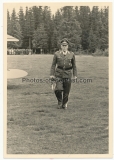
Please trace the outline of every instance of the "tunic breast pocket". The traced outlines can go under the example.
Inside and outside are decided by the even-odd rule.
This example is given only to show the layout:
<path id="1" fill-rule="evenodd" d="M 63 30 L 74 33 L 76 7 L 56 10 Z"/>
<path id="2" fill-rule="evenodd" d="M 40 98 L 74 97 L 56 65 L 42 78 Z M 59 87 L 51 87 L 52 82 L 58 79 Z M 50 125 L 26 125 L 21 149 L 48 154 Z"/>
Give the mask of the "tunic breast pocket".
<path id="1" fill-rule="evenodd" d="M 57 62 L 59 65 L 62 61 L 62 58 L 61 57 L 57 57 Z"/>

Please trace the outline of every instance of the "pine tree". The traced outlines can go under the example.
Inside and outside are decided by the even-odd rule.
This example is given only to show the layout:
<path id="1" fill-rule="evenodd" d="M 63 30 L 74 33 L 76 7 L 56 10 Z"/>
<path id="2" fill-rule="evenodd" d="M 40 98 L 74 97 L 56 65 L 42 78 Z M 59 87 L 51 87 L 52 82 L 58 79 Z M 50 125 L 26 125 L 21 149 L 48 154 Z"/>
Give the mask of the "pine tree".
<path id="1" fill-rule="evenodd" d="M 58 9 L 56 13 L 55 14 L 54 18 L 54 22 L 57 32 L 59 30 L 59 26 L 62 20 L 62 15 L 59 9 Z"/>
<path id="2" fill-rule="evenodd" d="M 16 33 L 15 31 L 16 37 L 19 41 L 17 42 L 13 42 L 14 44 L 14 48 L 21 48 L 22 46 L 22 41 L 23 43 L 22 39 L 23 39 L 20 23 L 19 25 L 19 22 L 16 22 Z"/>
<path id="3" fill-rule="evenodd" d="M 96 49 L 97 43 L 97 37 L 94 33 L 92 29 L 91 27 L 88 40 L 89 44 L 89 51 L 90 53 L 94 53 Z"/>
<path id="4" fill-rule="evenodd" d="M 24 8 L 20 7 L 19 14 L 19 23 L 21 27 L 22 33 L 24 36 L 25 32 L 24 34 L 25 30 L 25 19 L 23 9 Z"/>
<path id="5" fill-rule="evenodd" d="M 94 33 L 98 33 L 97 32 L 98 21 L 100 20 L 100 16 L 99 7 L 98 6 L 94 6 L 92 9 L 91 14 L 91 18 L 90 16 L 91 22 L 91 28 L 92 28 Z"/>
<path id="6" fill-rule="evenodd" d="M 74 10 L 74 16 L 77 21 L 79 21 L 79 13 L 80 15 L 79 11 L 79 7 L 77 5 Z"/>
<path id="7" fill-rule="evenodd" d="M 24 14 L 23 9 L 24 8 L 20 7 L 19 14 L 19 23 L 20 25 L 23 38 L 22 48 L 26 47 L 25 46 L 25 45 L 24 41 L 26 36 L 25 31 L 25 18 Z"/>
<path id="8" fill-rule="evenodd" d="M 16 15 L 15 9 L 14 8 L 11 15 L 10 26 L 10 33 L 9 34 L 14 37 L 20 40 L 18 41 L 20 42 L 8 42 L 8 47 L 18 48 L 22 46 L 22 33 L 20 25 L 18 21 L 18 19 Z"/>
<path id="9" fill-rule="evenodd" d="M 68 38 L 71 43 L 70 44 L 69 50 L 70 49 L 75 50 L 73 51 L 77 50 L 80 45 L 80 43 L 81 37 L 80 39 L 81 34 L 81 30 L 79 22 L 77 21 L 75 17 L 75 13 L 72 6 L 66 6 L 64 7 L 59 10 L 57 10 L 57 11 L 54 18 L 55 28 L 58 34 L 58 38 L 57 39 L 59 40 L 63 38 Z M 57 42 L 56 43 L 57 45 Z"/>
<path id="10" fill-rule="evenodd" d="M 18 39 L 20 41 L 16 42 L 15 41 L 13 42 L 8 42 L 8 47 L 11 48 L 21 48 L 22 46 L 22 41 L 23 43 L 22 39 L 23 39 L 21 28 L 20 25 L 18 21 L 16 21 L 15 26 L 15 30 L 14 37 Z"/>
<path id="11" fill-rule="evenodd" d="M 108 42 L 109 41 L 109 26 L 108 26 L 108 19 L 110 18 L 108 17 L 109 16 L 109 7 L 104 7 L 104 19 L 102 19 L 102 23 L 103 23 L 103 36 L 104 36 L 104 39 L 105 40 L 102 46 L 103 46 L 102 49 L 104 50 L 104 49 L 107 49 L 109 47 L 109 42 Z M 103 45 L 104 45 L 104 46 Z"/>
<path id="12" fill-rule="evenodd" d="M 28 7 L 26 7 L 25 21 L 25 30 L 26 36 L 28 40 L 28 48 L 31 49 L 32 42 L 32 38 L 35 28 L 34 18 L 33 13 L 31 8 L 30 7 L 28 11 Z"/>
<path id="13" fill-rule="evenodd" d="M 44 24 L 39 24 L 41 25 L 37 28 L 38 29 L 34 31 L 32 43 L 33 44 L 33 48 L 36 48 L 34 49 L 38 48 L 43 49 L 47 49 L 48 45 L 47 36 L 44 26 Z"/>
<path id="14" fill-rule="evenodd" d="M 60 25 L 59 28 L 58 35 L 59 39 L 66 38 L 68 38 L 71 43 L 70 44 L 71 48 L 74 50 L 76 49 L 77 50 L 80 45 L 80 39 L 81 41 L 80 35 L 81 37 L 81 32 L 80 23 L 79 25 L 78 21 L 74 20 L 70 20 L 70 21 L 63 20 Z"/>
<path id="15" fill-rule="evenodd" d="M 93 7 L 91 15 L 91 26 L 93 33 L 96 38 L 95 37 L 96 42 L 94 41 L 95 50 L 97 49 L 106 50 L 104 49 L 108 48 L 108 16 L 105 17 L 105 9 L 101 9 L 100 12 L 98 7 Z"/>
<path id="16" fill-rule="evenodd" d="M 36 30 L 40 22 L 39 21 L 39 10 L 37 6 L 33 6 L 32 8 L 34 20 L 34 26 L 35 30 Z"/>
<path id="17" fill-rule="evenodd" d="M 52 50 L 55 52 L 58 47 L 58 41 L 59 41 L 58 37 L 58 33 L 56 29 L 55 28 L 52 35 L 51 42 Z"/>
<path id="18" fill-rule="evenodd" d="M 9 11 L 7 9 L 7 34 L 9 34 L 10 36 L 11 32 L 11 20 Z"/>
<path id="19" fill-rule="evenodd" d="M 20 6 L 19 15 L 15 12 L 14 8 L 10 17 L 10 14 L 8 10 L 7 13 L 7 33 L 21 40 L 17 43 L 13 43 L 12 47 L 23 48 L 45 48 L 49 53 L 51 50 L 55 51 L 58 47 L 58 43 L 60 39 L 64 38 L 68 38 L 71 43 L 70 44 L 70 49 L 77 50 L 81 45 L 83 50 L 88 50 L 91 52 L 95 52 L 96 49 L 99 49 L 104 50 L 108 48 L 108 40 L 109 35 L 108 16 L 109 8 L 105 7 L 100 10 L 98 6 L 94 6 L 91 12 L 89 6 L 79 6 L 81 7 L 76 6 L 74 7 L 70 6 L 66 6 L 56 11 L 55 15 L 52 15 L 51 12 L 50 8 L 47 6 L 41 7 L 43 6 L 32 6 L 34 7 L 28 9 L 26 6 L 26 10 L 25 15 L 24 15 L 22 6 L 21 8 Z"/>
<path id="20" fill-rule="evenodd" d="M 11 22 L 10 20 L 11 24 L 10 22 L 11 27 L 10 25 L 11 30 L 10 31 L 10 35 L 14 36 L 15 38 L 16 34 L 15 35 L 16 31 L 16 26 L 17 18 L 15 9 L 13 9 L 11 16 Z"/>
<path id="21" fill-rule="evenodd" d="M 73 15 L 73 7 L 71 6 L 66 6 L 62 8 L 61 7 L 62 17 L 62 18 L 66 20 L 67 21 L 69 21 L 74 18 Z"/>
<path id="22" fill-rule="evenodd" d="M 43 20 L 44 26 L 48 39 L 47 38 L 48 44 L 48 48 L 47 46 L 48 52 L 50 52 L 51 48 L 51 44 L 52 30 L 53 30 L 52 26 L 51 13 L 50 8 L 48 6 L 44 6 L 43 15 Z"/>
<path id="23" fill-rule="evenodd" d="M 39 21 L 38 25 L 39 25 L 43 23 L 43 11 L 42 6 L 39 6 L 38 11 L 38 16 L 39 14 L 38 18 L 39 16 L 38 23 Z"/>
<path id="24" fill-rule="evenodd" d="M 89 43 L 88 40 L 90 28 L 90 10 L 89 6 L 80 6 L 79 14 L 77 10 L 76 9 L 77 13 L 76 17 L 77 17 L 80 24 L 81 30 L 82 28 L 81 43 L 83 50 L 88 50 Z"/>
<path id="25" fill-rule="evenodd" d="M 29 49 L 31 49 L 32 45 L 31 47 L 32 43 L 32 39 L 35 28 L 34 16 L 33 15 L 32 9 L 29 9 L 29 14 L 30 20 L 29 24 L 30 23 L 29 27 L 30 25 L 29 32 Z"/>
<path id="26" fill-rule="evenodd" d="M 24 37 L 24 46 L 25 44 L 24 48 L 27 49 L 29 45 L 29 41 L 28 38 L 29 40 L 28 35 L 28 27 L 27 23 L 28 15 L 28 7 L 26 7 L 25 16 L 25 28 L 24 32 L 25 36 Z"/>

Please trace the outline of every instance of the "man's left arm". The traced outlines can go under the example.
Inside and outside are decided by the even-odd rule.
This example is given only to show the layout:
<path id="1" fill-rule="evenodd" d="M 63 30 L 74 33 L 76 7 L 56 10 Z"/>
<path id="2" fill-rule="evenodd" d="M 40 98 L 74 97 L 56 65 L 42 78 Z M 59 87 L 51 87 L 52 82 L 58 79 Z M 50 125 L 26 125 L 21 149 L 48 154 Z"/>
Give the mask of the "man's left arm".
<path id="1" fill-rule="evenodd" d="M 72 64 L 73 70 L 73 77 L 76 78 L 77 78 L 77 72 L 76 63 L 75 54 L 73 54 Z"/>

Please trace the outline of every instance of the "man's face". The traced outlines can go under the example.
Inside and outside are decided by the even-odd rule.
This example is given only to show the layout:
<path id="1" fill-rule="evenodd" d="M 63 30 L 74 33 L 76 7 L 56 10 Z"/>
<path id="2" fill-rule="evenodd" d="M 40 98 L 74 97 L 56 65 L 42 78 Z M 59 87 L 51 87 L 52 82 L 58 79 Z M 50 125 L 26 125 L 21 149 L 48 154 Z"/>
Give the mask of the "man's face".
<path id="1" fill-rule="evenodd" d="M 62 44 L 61 47 L 62 51 L 67 51 L 68 49 L 68 44 Z"/>

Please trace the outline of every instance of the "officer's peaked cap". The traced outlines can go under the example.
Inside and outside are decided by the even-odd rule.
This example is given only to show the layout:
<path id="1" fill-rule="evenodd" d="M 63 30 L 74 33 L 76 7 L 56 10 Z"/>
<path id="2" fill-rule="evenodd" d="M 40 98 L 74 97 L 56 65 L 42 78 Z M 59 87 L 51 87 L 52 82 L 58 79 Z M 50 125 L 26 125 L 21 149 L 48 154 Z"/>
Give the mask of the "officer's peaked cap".
<path id="1" fill-rule="evenodd" d="M 62 45 L 63 44 L 69 44 L 69 42 L 67 38 L 65 38 L 60 41 Z"/>

